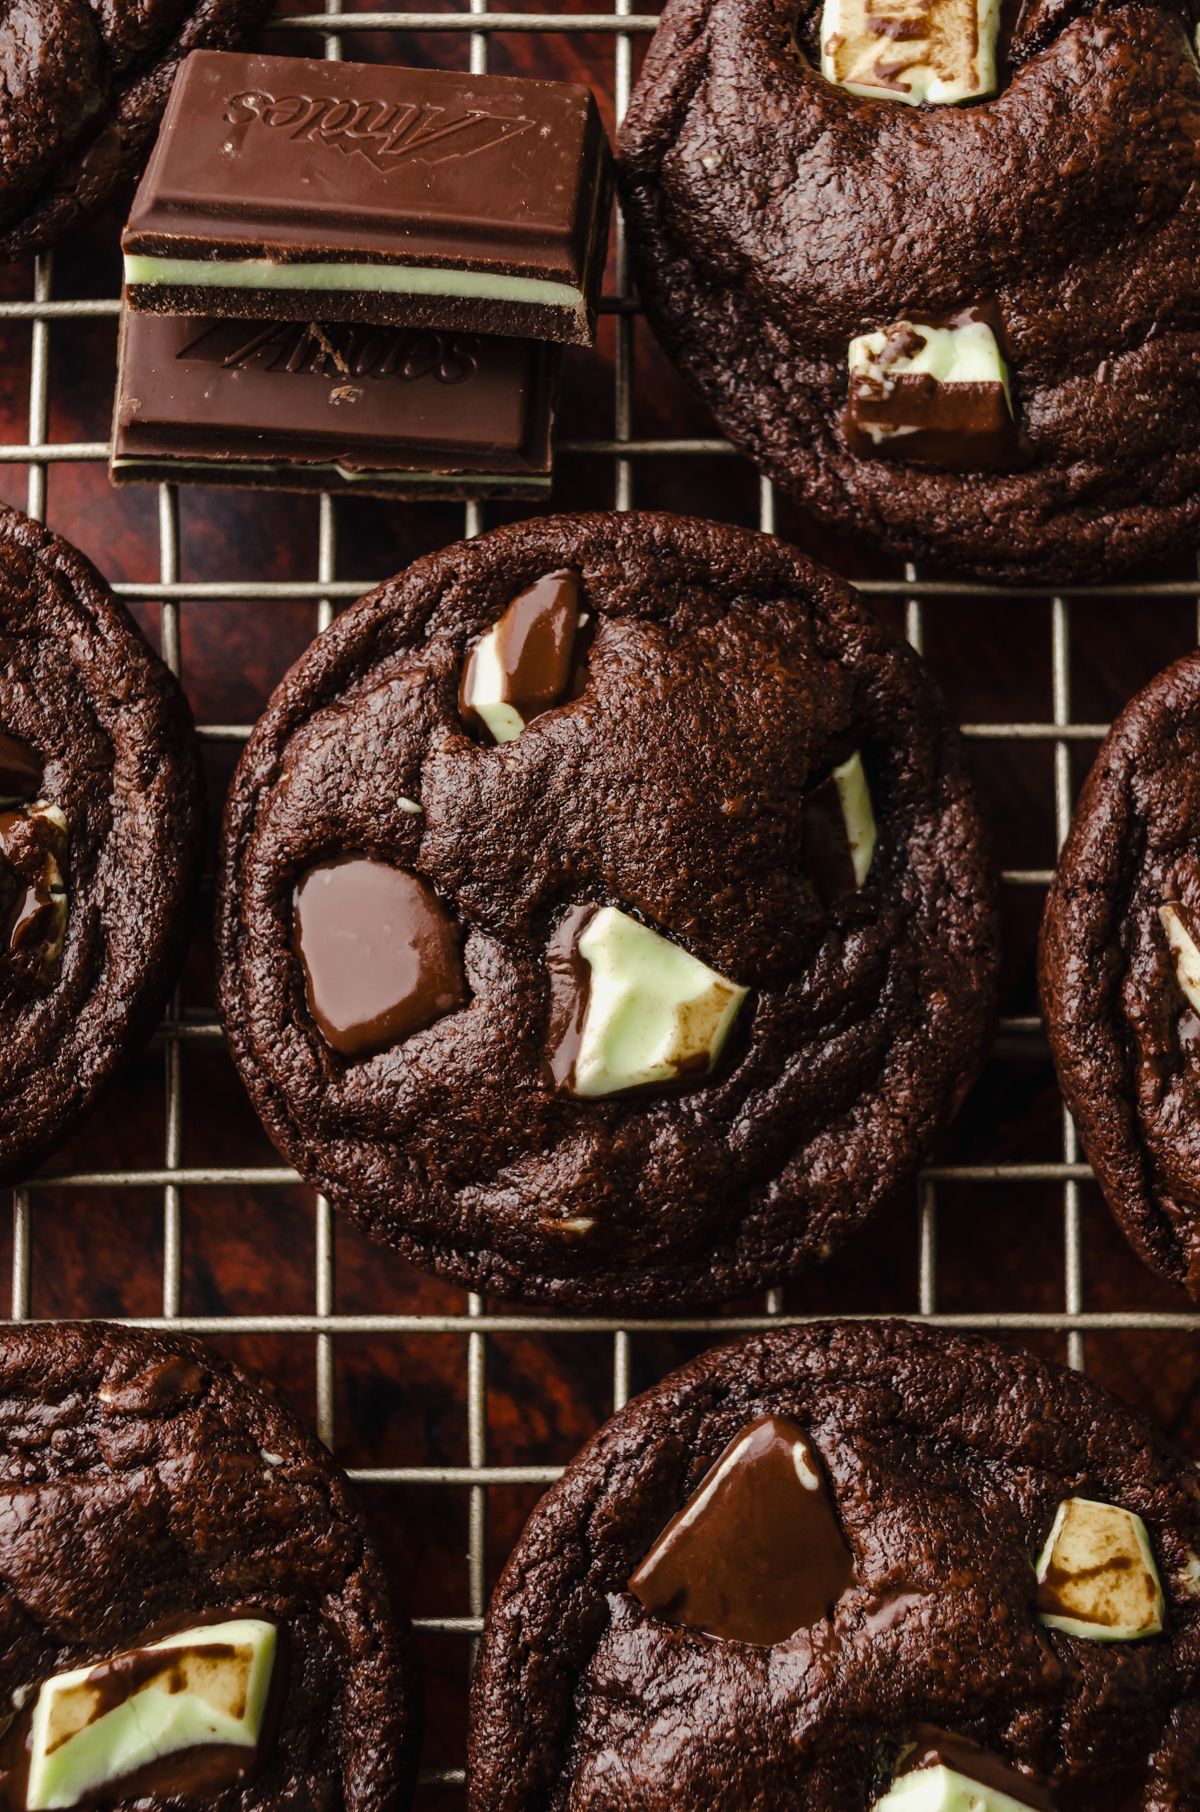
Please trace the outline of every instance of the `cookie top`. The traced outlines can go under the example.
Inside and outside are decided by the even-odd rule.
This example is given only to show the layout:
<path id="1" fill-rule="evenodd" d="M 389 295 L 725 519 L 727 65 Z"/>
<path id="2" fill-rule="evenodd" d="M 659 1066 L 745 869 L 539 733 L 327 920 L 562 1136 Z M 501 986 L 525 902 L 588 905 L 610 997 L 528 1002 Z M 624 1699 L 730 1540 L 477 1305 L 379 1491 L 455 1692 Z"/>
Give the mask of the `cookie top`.
<path id="1" fill-rule="evenodd" d="M 821 74 L 822 6 L 809 0 L 668 0 L 619 139 L 619 176 L 640 295 L 657 336 L 731 436 L 765 472 L 825 519 L 908 556 L 949 561 L 994 579 L 1099 578 L 1195 542 L 1200 514 L 1200 367 L 1194 359 L 1196 274 L 1200 258 L 1200 90 L 1187 5 L 1033 0 L 1022 9 L 993 99 L 924 108 L 850 92 Z M 900 440 L 889 457 L 867 457 L 846 419 L 850 341 L 905 321 L 927 322 L 986 305 L 997 311 L 1021 443 L 1006 470 L 949 471 L 907 460 Z M 904 50 L 903 8 L 863 0 L 882 42 Z"/>
<path id="2" fill-rule="evenodd" d="M 1081 1375 L 977 1339 L 932 1334 L 908 1325 L 859 1323 L 780 1330 L 710 1352 L 630 1404 L 600 1431 L 534 1511 L 492 1597 L 472 1692 L 468 1803 L 473 1812 L 725 1805 L 782 1812 L 863 1812 L 885 1793 L 896 1765 L 919 1759 L 922 1724 L 976 1743 L 1025 1783 L 1016 1797 L 1025 1805 L 1193 1807 L 1200 1752 L 1196 1668 L 1200 1647 L 1200 1487 L 1195 1468 L 1154 1429 Z M 706 1634 L 679 1601 L 647 1611 L 643 1562 L 685 1504 L 712 1553 L 763 1556 L 763 1533 L 736 1503 L 696 1491 L 713 1463 L 735 1439 L 757 1462 L 742 1478 L 771 1494 L 783 1488 L 756 1428 L 767 1417 L 791 1432 L 803 1496 L 826 1497 L 852 1563 L 849 1580 L 835 1573 L 793 1634 L 770 1642 Z M 1132 1641 L 1071 1634 L 1047 1622 L 1033 1561 L 1048 1544 L 1062 1504 L 1089 1501 L 1145 1534 L 1163 1597 L 1160 1631 Z M 797 1547 L 779 1543 L 778 1566 Z"/>
<path id="3" fill-rule="evenodd" d="M 157 1021 L 186 949 L 202 828 L 201 775 L 190 711 L 178 684 L 93 567 L 76 549 L 15 511 L 0 510 L 0 1187 L 27 1174 L 71 1133 Z"/>
<path id="4" fill-rule="evenodd" d="M 293 1805 L 393 1809 L 410 1803 L 419 1739 L 419 1690 L 407 1624 L 393 1612 L 381 1563 L 339 1468 L 289 1411 L 196 1341 L 90 1325 L 44 1324 L 7 1328 L 0 1343 L 0 1446 L 4 1475 L 0 1537 L 0 1611 L 6 1636 L 0 1663 L 0 1699 L 22 1710 L 47 1678 L 137 1649 L 157 1628 L 200 1628 L 214 1614 L 271 1620 L 279 1627 L 276 1729 L 257 1775 L 242 1787 L 198 1796 L 226 1812 Z M 180 1801 L 153 1789 L 137 1797 L 143 1808 Z"/>
<path id="5" fill-rule="evenodd" d="M 831 575 L 776 539 L 667 515 L 599 514 L 521 523 L 431 555 L 342 615 L 282 681 L 246 749 L 229 796 L 219 883 L 220 1002 L 233 1053 L 267 1130 L 309 1180 L 413 1261 L 493 1294 L 639 1310 L 719 1298 L 795 1273 L 853 1231 L 915 1168 L 975 1075 L 991 1020 L 997 951 L 993 893 L 959 740 L 920 661 Z M 874 817 L 855 859 L 838 806 Z M 421 948 L 421 977 L 405 992 L 396 952 Z"/>
<path id="6" fill-rule="evenodd" d="M 1200 952 L 1200 655 L 1191 654 L 1174 663 L 1138 694 L 1114 722 L 1082 791 L 1046 907 L 1038 953 L 1041 1001 L 1059 1082 L 1109 1206 L 1144 1261 L 1200 1298 Z"/>
<path id="7" fill-rule="evenodd" d="M 136 181 L 151 150 L 176 71 L 191 49 L 241 49 L 271 9 L 272 0 L 9 0 L 0 19 L 0 261 L 6 262 L 46 250 L 83 226 Z"/>

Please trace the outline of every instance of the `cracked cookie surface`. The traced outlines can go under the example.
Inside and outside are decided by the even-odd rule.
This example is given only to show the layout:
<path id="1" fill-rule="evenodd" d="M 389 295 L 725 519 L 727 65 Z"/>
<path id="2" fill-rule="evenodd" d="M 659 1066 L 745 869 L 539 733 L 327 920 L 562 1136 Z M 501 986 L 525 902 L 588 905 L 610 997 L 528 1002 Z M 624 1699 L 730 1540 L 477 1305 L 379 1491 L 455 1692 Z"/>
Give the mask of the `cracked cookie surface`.
<path id="1" fill-rule="evenodd" d="M 260 1115 L 282 1152 L 376 1238 L 473 1289 L 563 1303 L 640 1308 L 717 1299 L 799 1271 L 850 1235 L 915 1169 L 975 1076 L 991 1021 L 998 953 L 993 888 L 959 741 L 919 659 L 830 575 L 778 540 L 669 515 L 566 516 L 508 527 L 428 557 L 341 616 L 281 683 L 244 753 L 229 797 L 219 881 L 220 1002 L 233 1053 Z M 748 994 L 710 1075 L 678 1096 L 582 1099 L 546 1079 L 551 947 L 565 920 L 580 906 L 611 907 L 673 942 Z M 346 855 L 415 874 L 460 928 L 468 1002 L 382 1050 L 350 1061 L 321 1035 L 294 946 L 293 896 L 299 880 Z M 458 709 L 468 651 L 527 586 L 563 568 L 578 571 L 591 642 L 585 689 L 498 747 L 468 733 Z M 860 745 L 879 825 L 870 873 L 826 906 L 805 869 L 803 812 L 822 769 Z"/>
<path id="2" fill-rule="evenodd" d="M 493 1594 L 473 1683 L 468 1778 L 470 1812 L 666 1812 L 666 1808 L 733 1805 L 754 1812 L 869 1812 L 916 1727 L 929 1723 L 981 1744 L 1006 1765 L 1052 1782 L 1062 1812 L 1193 1812 L 1200 1803 L 1200 1562 L 1200 1486 L 1195 1465 L 1124 1405 L 1077 1373 L 989 1342 L 896 1324 L 831 1324 L 766 1333 L 708 1353 L 635 1400 L 596 1435 L 534 1510 Z M 714 1637 L 645 1609 L 628 1587 L 632 1574 L 726 1446 L 762 1417 L 781 1418 L 815 1449 L 854 1568 L 829 1614 L 772 1646 Z M 1033 1557 L 1069 1497 L 1117 1503 L 1143 1518 L 1167 1600 L 1166 1631 L 1135 1643 L 1094 1641 L 1038 1623 Z M 745 1530 L 723 1527 L 723 1553 Z"/>
<path id="3" fill-rule="evenodd" d="M 1200 1021 L 1185 988 L 1188 966 L 1162 915 L 1174 914 L 1188 941 L 1200 934 L 1200 840 L 1200 656 L 1189 654 L 1159 675 L 1132 700 L 1113 725 L 1082 790 L 1046 908 L 1039 949 L 1040 995 L 1059 1082 L 1109 1206 L 1142 1260 L 1200 1299 Z"/>
<path id="4" fill-rule="evenodd" d="M 789 0 L 668 0 L 619 138 L 618 169 L 640 295 L 660 341 L 733 438 L 766 473 L 826 520 L 910 557 L 946 561 L 996 579 L 1099 578 L 1195 544 L 1200 527 L 1200 84 L 1187 6 L 1033 1 L 1021 11 L 999 94 L 964 107 L 916 108 L 848 93 L 820 75 L 816 8 Z M 958 473 L 851 454 L 842 425 L 850 340 L 904 318 L 923 319 L 986 301 L 999 307 L 1008 344 L 1014 402 L 1033 460 L 1023 471 Z"/>
<path id="5" fill-rule="evenodd" d="M 69 544 L 13 510 L 0 511 L 0 1186 L 23 1177 L 70 1135 L 156 1024 L 186 950 L 203 821 L 200 764 L 190 711 L 177 682 L 91 564 Z"/>
<path id="6" fill-rule="evenodd" d="M 31 1688 L 47 1678 L 134 1648 L 153 1626 L 238 1609 L 277 1621 L 287 1684 L 276 1733 L 258 1778 L 207 1800 L 222 1812 L 262 1812 L 300 1804 L 333 1812 L 398 1812 L 410 1803 L 419 1742 L 420 1698 L 408 1624 L 391 1609 L 382 1564 L 341 1473 L 323 1447 L 283 1405 L 196 1341 L 92 1325 L 43 1324 L 6 1330 L 0 1341 L 0 1596 L 0 1697 L 6 1707 L 27 1703 Z M 136 1802 L 147 1809 L 187 1802 L 146 1792 Z"/>

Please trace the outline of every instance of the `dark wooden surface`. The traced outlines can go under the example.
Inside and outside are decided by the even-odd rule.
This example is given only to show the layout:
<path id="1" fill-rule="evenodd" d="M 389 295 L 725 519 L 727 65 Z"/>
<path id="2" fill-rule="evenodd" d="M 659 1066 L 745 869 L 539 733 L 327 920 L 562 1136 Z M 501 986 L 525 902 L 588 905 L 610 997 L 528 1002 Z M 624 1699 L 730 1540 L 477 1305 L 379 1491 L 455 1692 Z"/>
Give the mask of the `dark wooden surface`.
<path id="1" fill-rule="evenodd" d="M 426 1333 L 401 1338 L 342 1338 L 337 1347 L 337 1456 L 347 1466 L 467 1463 L 465 1340 Z M 32 1313 L 38 1316 L 156 1314 L 161 1306 L 161 1197 L 157 1192 L 58 1191 L 34 1195 Z M 198 1314 L 312 1312 L 313 1205 L 305 1190 L 193 1190 L 185 1199 L 184 1312 Z M 939 1308 L 964 1311 L 1055 1310 L 1063 1305 L 1062 1189 L 978 1185 L 939 1190 Z M 489 1461 L 522 1464 L 566 1462 L 611 1409 L 612 1341 L 592 1333 L 541 1336 L 531 1315 L 529 1333 L 489 1342 Z M 963 721 L 1049 719 L 1052 711 L 1048 599 L 932 602 L 926 609 L 926 655 Z M 182 606 L 183 677 L 199 721 L 252 721 L 316 629 L 313 604 L 212 602 Z M 198 489 L 180 494 L 184 579 L 315 579 L 318 511 L 311 499 Z M 1072 605 L 1074 718 L 1105 721 L 1161 666 L 1196 642 L 1195 605 L 1126 599 Z M 363 1494 L 401 1596 L 418 1616 L 466 1613 L 466 1491 L 454 1488 L 371 1488 Z M 956 1160 L 1028 1161 L 1061 1157 L 1061 1110 L 1046 1052 L 1032 1039 L 990 1062 L 940 1154 Z M 111 491 L 102 465 L 60 465 L 49 473 L 48 520 L 116 580 L 158 578 L 157 492 L 150 487 Z M 917 1208 L 910 1194 L 829 1265 L 790 1291 L 789 1307 L 817 1312 L 917 1309 Z M 1192 1335 L 1102 1334 L 1088 1338 L 1088 1370 L 1200 1455 L 1197 1343 Z M 974 743 L 971 754 L 1002 867 L 1052 866 L 1055 850 L 1051 747 Z M 50 1168 L 156 1166 L 163 1157 L 164 1056 L 155 1048 L 138 1058 L 105 1105 Z M 223 1050 L 185 1052 L 185 1164 L 277 1162 Z M 339 577 L 374 581 L 463 533 L 460 507 L 339 503 Z M 52 332 L 50 436 L 58 441 L 106 438 L 114 382 L 115 321 L 57 324 Z M 636 503 L 756 524 L 758 480 L 740 460 L 663 458 L 637 462 Z M 462 1293 L 419 1275 L 342 1224 L 336 1243 L 339 1311 L 462 1312 Z M 1187 1309 L 1187 1299 L 1141 1269 L 1091 1188 L 1084 1190 L 1086 1307 Z M 518 35 L 493 38 L 492 69 L 590 81 L 612 121 L 613 50 L 610 38 Z M 422 1637 L 428 1696 L 425 1766 L 462 1765 L 468 1648 L 460 1635 Z M 713 434 L 716 430 L 638 324 L 635 434 Z M 568 354 L 560 426 L 565 437 L 603 437 L 613 432 L 612 318 L 594 352 Z M 270 1376 L 310 1421 L 314 1396 L 313 1341 L 283 1334 L 220 1343 Z M 56 254 L 56 297 L 117 294 L 117 217 Z M 1004 1012 L 1031 1013 L 1039 890 L 1007 888 Z M 0 439 L 26 440 L 31 327 L 0 321 Z M 463 35 L 347 35 L 347 57 L 463 66 L 468 49 Z M 898 575 L 869 550 L 832 536 L 785 503 L 779 531 L 851 577 Z M 611 461 L 563 460 L 553 494 L 556 509 L 608 507 L 613 499 Z M 489 1561 L 493 1579 L 538 1491 L 497 1487 L 490 1492 Z M 699 1340 L 645 1334 L 632 1340 L 635 1389 L 649 1384 L 700 1347 Z M 186 977 L 187 1004 L 211 1005 L 206 901 Z M 234 754 L 209 747 L 211 844 Z M 24 506 L 26 469 L 0 465 L 0 498 Z M 32 266 L 0 272 L 3 298 L 32 295 Z M 311 40 L 267 34 L 264 49 L 314 54 Z M 421 1805 L 459 1805 L 456 1790 L 423 1789 Z M 1062 1359 L 1066 1341 L 1049 1334 L 1030 1343 Z M 157 608 L 138 610 L 150 639 L 158 638 Z M 0 1268 L 10 1261 L 7 1216 L 0 1224 Z M 1095 751 L 1076 750 L 1077 784 Z M 489 524 L 521 513 L 493 505 Z M 1170 576 L 1192 576 L 1190 556 Z"/>

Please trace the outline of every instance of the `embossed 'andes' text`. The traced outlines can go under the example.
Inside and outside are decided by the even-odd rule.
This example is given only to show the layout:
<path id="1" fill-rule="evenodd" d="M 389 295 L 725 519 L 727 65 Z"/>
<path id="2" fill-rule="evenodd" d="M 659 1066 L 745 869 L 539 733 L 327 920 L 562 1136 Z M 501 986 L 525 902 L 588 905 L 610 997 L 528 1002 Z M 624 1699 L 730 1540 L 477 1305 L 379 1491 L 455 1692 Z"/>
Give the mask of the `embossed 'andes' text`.
<path id="1" fill-rule="evenodd" d="M 412 160 L 434 164 L 483 152 L 530 129 L 534 122 L 526 117 L 501 117 L 473 107 L 448 120 L 445 108 L 432 105 L 297 94 L 275 97 L 262 91 L 248 91 L 227 97 L 224 118 L 232 126 L 247 126 L 254 122 L 286 133 L 292 140 L 327 144 L 347 155 L 359 153 L 384 175 Z"/>
<path id="2" fill-rule="evenodd" d="M 472 379 L 478 368 L 479 343 L 477 335 L 400 327 L 359 326 L 345 323 L 270 323 L 259 326 L 236 320 L 214 320 L 176 355 L 177 359 L 217 365 L 225 369 L 254 369 L 275 374 L 317 375 L 334 381 L 361 378 L 415 382 L 428 378 L 448 386 Z"/>

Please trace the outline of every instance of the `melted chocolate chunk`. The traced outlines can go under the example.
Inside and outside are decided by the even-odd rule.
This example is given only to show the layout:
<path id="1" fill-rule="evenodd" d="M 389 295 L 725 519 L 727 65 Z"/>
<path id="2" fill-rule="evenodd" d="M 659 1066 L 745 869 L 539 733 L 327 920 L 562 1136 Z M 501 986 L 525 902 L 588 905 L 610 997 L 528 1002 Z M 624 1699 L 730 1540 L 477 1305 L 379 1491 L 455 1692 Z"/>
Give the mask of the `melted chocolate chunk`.
<path id="1" fill-rule="evenodd" d="M 87 1686 L 95 1695 L 95 1704 L 88 1722 L 94 1723 L 121 1705 L 153 1681 L 162 1679 L 170 1693 L 185 1691 L 184 1661 L 189 1653 L 200 1653 L 215 1661 L 228 1660 L 236 1653 L 233 1644 L 201 1641 L 183 1648 L 157 1652 L 147 1648 L 135 1648 L 97 1665 L 88 1676 Z"/>
<path id="2" fill-rule="evenodd" d="M 579 636 L 580 576 L 573 568 L 563 568 L 544 575 L 511 601 L 492 632 L 473 648 L 464 668 L 460 690 L 460 714 L 474 731 L 487 733 L 488 727 L 473 705 L 486 685 L 481 651 L 490 638 L 500 675 L 502 702 L 513 707 L 526 724 L 553 707 L 581 695 L 587 680 L 587 641 Z"/>
<path id="3" fill-rule="evenodd" d="M 287 1691 L 289 1648 L 287 1628 L 264 1609 L 241 1605 L 230 1608 L 182 1612 L 156 1621 L 133 1648 L 94 1666 L 86 1683 L 98 1695 L 87 1724 L 93 1724 L 151 1682 L 161 1679 L 168 1693 L 184 1688 L 182 1661 L 189 1652 L 219 1659 L 232 1653 L 231 1645 L 199 1640 L 185 1649 L 154 1652 L 146 1645 L 186 1632 L 249 1617 L 270 1624 L 276 1628 L 276 1649 L 260 1733 L 254 1747 L 212 1742 L 169 1753 L 125 1774 L 112 1777 L 101 1790 L 75 1803 L 91 1808 L 119 1800 L 172 1798 L 213 1799 L 232 1788 L 244 1789 L 259 1778 L 277 1733 Z M 0 1804 L 5 1812 L 26 1812 L 30 1759 L 30 1736 L 36 1693 L 0 1739 Z"/>
<path id="4" fill-rule="evenodd" d="M 569 1088 L 576 1057 L 579 1052 L 588 1001 L 590 967 L 578 949 L 578 942 L 598 909 L 594 904 L 572 907 L 552 939 L 545 957 L 550 986 L 550 1007 L 545 1048 L 545 1065 L 555 1088 Z"/>
<path id="5" fill-rule="evenodd" d="M 827 908 L 840 898 L 857 890 L 858 886 L 839 789 L 833 775 L 829 775 L 803 797 L 801 808 L 801 826 L 805 867 L 823 903 Z"/>
<path id="6" fill-rule="evenodd" d="M 897 1778 L 942 1765 L 986 1787 L 1002 1793 L 1037 1812 L 1055 1812 L 1056 1799 L 1042 1777 L 1017 1770 L 969 1739 L 926 1724 L 918 1724 L 913 1732 L 916 1747 L 897 1768 Z"/>
<path id="7" fill-rule="evenodd" d="M 912 358 L 927 345 L 927 337 L 918 332 L 909 322 L 901 322 L 889 330 L 884 346 L 877 359 L 877 363 L 885 369 L 902 358 Z"/>
<path id="8" fill-rule="evenodd" d="M 309 868 L 294 892 L 294 945 L 305 972 L 309 1008 L 332 1048 L 351 1057 L 381 1051 L 466 1004 L 469 997 L 462 961 L 460 931 L 425 880 L 363 855 L 345 855 Z"/>
<path id="9" fill-rule="evenodd" d="M 1002 382 L 940 382 L 931 373 L 891 372 L 897 362 L 915 357 L 928 343 L 920 329 L 951 330 L 975 323 L 988 327 L 1004 360 L 1011 356 L 999 302 L 990 297 L 963 309 L 941 313 L 929 311 L 891 325 L 874 363 L 884 377 L 852 373 L 843 421 L 849 450 L 860 458 L 901 460 L 909 464 L 926 464 L 950 471 L 1010 471 L 1029 463 L 1030 454 L 1014 417 Z"/>
<path id="10" fill-rule="evenodd" d="M 26 802 L 32 802 L 38 797 L 43 770 L 41 761 L 28 745 L 0 731 L 0 800 Z"/>
<path id="11" fill-rule="evenodd" d="M 591 903 L 571 908 L 550 941 L 545 958 L 550 988 L 550 1005 L 543 1054 L 543 1078 L 556 1089 L 574 1093 L 576 1088 L 576 1063 L 580 1052 L 591 993 L 592 968 L 578 945 L 599 908 Z M 714 1062 L 706 1049 L 673 1058 L 675 1073 L 669 1079 L 641 1082 L 607 1091 L 607 1098 L 633 1099 L 680 1096 L 707 1085 L 720 1062 L 720 1055 Z"/>
<path id="12" fill-rule="evenodd" d="M 1099 1592 L 1103 1595 L 1103 1582 L 1115 1575 L 1132 1573 L 1136 1569 L 1142 1580 L 1141 1592 L 1148 1603 L 1152 1603 L 1159 1590 L 1159 1582 L 1154 1572 L 1131 1554 L 1106 1553 L 1101 1561 L 1094 1565 L 1065 1567 L 1052 1559 L 1038 1583 L 1034 1601 L 1037 1612 L 1045 1616 L 1074 1619 L 1084 1626 L 1093 1626 L 1100 1637 L 1115 1621 L 1111 1603 L 1103 1603 L 1098 1607 L 1080 1608 L 1076 1590 L 1083 1581 L 1095 1581 Z M 1145 1634 L 1156 1633 L 1154 1627 L 1144 1630 Z"/>
<path id="13" fill-rule="evenodd" d="M 7 955 L 28 977 L 47 980 L 47 964 L 58 939 L 62 918 L 62 896 L 52 891 L 62 883 L 62 866 L 66 861 L 67 835 L 52 818 L 20 810 L 0 811 L 0 956 Z"/>
<path id="14" fill-rule="evenodd" d="M 824 1620 L 852 1580 L 853 1567 L 816 1454 L 804 1431 L 790 1419 L 768 1416 L 751 1424 L 725 1449 L 682 1511 L 674 1517 L 629 1581 L 629 1589 L 647 1610 L 672 1623 L 693 1626 L 717 1637 L 769 1646 Z"/>

